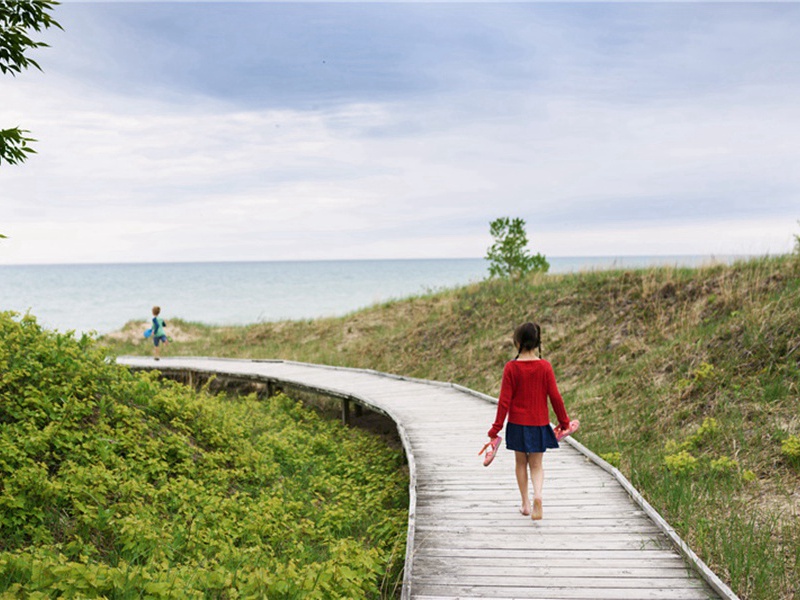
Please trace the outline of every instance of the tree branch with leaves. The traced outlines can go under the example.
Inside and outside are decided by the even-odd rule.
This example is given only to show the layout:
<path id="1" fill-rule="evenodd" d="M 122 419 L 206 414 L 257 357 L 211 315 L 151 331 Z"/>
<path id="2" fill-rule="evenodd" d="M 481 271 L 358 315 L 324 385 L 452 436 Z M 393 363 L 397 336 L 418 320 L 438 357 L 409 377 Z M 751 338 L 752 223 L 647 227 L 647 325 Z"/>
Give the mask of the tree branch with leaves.
<path id="1" fill-rule="evenodd" d="M 63 28 L 50 14 L 59 2 L 52 0 L 0 0 L 0 74 L 10 74 L 14 76 L 31 67 L 41 70 L 39 63 L 29 56 L 29 51 L 48 46 L 45 42 L 33 40 L 32 34 L 41 32 L 52 27 Z M 0 130 L 0 163 L 17 164 L 25 161 L 28 155 L 36 152 L 29 144 L 35 140 L 27 136 L 28 130 L 17 127 Z"/>
<path id="2" fill-rule="evenodd" d="M 0 130 L 0 165 L 4 161 L 9 164 L 17 164 L 25 161 L 27 155 L 37 152 L 27 144 L 36 140 L 25 136 L 29 131 L 17 128 Z"/>

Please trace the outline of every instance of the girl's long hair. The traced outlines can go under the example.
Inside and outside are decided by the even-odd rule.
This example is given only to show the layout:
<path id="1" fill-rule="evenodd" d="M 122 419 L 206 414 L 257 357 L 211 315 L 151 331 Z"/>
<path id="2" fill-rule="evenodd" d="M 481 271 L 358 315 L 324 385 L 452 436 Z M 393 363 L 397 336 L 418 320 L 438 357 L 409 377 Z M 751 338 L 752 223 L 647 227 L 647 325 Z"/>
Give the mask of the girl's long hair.
<path id="1" fill-rule="evenodd" d="M 514 342 L 518 349 L 518 353 L 516 358 L 518 358 L 523 351 L 530 351 L 537 347 L 539 356 L 541 359 L 541 328 L 539 324 L 531 322 L 527 322 L 517 327 L 514 333 Z"/>

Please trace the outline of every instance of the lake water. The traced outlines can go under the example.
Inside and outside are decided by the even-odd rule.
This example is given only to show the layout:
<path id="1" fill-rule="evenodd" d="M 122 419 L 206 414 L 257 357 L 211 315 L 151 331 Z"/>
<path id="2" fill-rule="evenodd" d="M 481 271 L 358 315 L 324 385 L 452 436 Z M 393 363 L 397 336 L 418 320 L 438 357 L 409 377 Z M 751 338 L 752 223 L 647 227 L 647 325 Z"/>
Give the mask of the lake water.
<path id="1" fill-rule="evenodd" d="M 425 260 L 377 260 L 270 262 L 0 266 L 0 310 L 22 313 L 30 311 L 43 326 L 64 331 L 108 333 L 119 329 L 131 319 L 148 320 L 152 305 L 160 305 L 166 321 L 173 317 L 211 324 L 229 325 L 281 320 L 339 316 L 378 303 L 479 281 L 487 276 L 487 262 L 483 259 L 429 259 Z M 548 257 L 552 274 L 592 269 L 625 268 L 665 265 L 695 266 L 712 261 L 730 262 L 732 257 L 663 256 L 653 257 Z"/>

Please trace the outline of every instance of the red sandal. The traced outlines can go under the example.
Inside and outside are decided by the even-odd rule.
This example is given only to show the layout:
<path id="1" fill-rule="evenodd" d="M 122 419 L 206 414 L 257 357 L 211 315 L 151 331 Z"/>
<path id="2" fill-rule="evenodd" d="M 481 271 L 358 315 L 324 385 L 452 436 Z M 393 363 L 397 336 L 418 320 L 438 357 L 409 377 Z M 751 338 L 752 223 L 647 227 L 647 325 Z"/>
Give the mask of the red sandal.
<path id="1" fill-rule="evenodd" d="M 555 435 L 558 442 L 577 431 L 581 423 L 577 420 L 573 420 L 569 422 L 569 425 L 566 429 L 562 429 L 559 425 L 554 430 Z"/>
<path id="2" fill-rule="evenodd" d="M 485 452 L 484 462 L 484 466 L 489 466 L 494 459 L 497 453 L 497 449 L 502 439 L 500 436 L 497 436 L 484 445 L 482 449 L 478 454 L 479 456 Z"/>

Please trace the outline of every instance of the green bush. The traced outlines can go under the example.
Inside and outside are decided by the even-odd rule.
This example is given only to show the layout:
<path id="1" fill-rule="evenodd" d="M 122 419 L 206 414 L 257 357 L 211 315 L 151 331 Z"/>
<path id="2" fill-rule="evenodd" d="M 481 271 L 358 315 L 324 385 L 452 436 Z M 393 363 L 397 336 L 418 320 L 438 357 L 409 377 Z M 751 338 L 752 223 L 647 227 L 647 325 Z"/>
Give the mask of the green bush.
<path id="1" fill-rule="evenodd" d="M 790 436 L 781 442 L 781 452 L 788 460 L 792 464 L 796 466 L 800 466 L 800 436 Z"/>
<path id="2" fill-rule="evenodd" d="M 399 455 L 373 436 L 326 421 L 283 395 L 261 402 L 254 397 L 230 400 L 197 393 L 178 384 L 158 381 L 154 374 L 135 374 L 106 360 L 90 338 L 44 331 L 32 317 L 0 313 L 0 587 L 7 597 L 163 598 L 248 597 L 292 598 L 377 597 L 389 594 L 403 562 L 408 481 Z"/>
<path id="3" fill-rule="evenodd" d="M 598 456 L 604 460 L 614 467 L 619 468 L 621 461 L 621 452 L 609 452 L 607 453 L 602 453 Z"/>
<path id="4" fill-rule="evenodd" d="M 726 456 L 723 456 L 717 459 L 711 460 L 710 467 L 712 471 L 719 474 L 732 473 L 737 472 L 739 467 L 739 462 Z"/>
<path id="5" fill-rule="evenodd" d="M 674 474 L 679 475 L 687 474 L 693 472 L 697 467 L 697 459 L 685 450 L 683 450 L 675 454 L 668 455 L 664 457 L 664 462 L 668 470 Z"/>
<path id="6" fill-rule="evenodd" d="M 668 440 L 665 445 L 665 451 L 668 453 L 677 453 L 683 451 L 694 450 L 711 441 L 718 435 L 720 429 L 715 418 L 705 418 L 699 428 L 682 442 L 677 442 L 674 440 Z"/>

